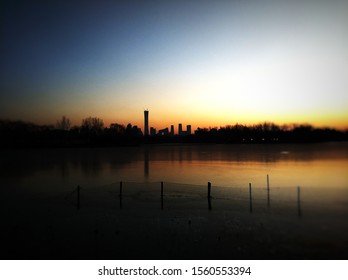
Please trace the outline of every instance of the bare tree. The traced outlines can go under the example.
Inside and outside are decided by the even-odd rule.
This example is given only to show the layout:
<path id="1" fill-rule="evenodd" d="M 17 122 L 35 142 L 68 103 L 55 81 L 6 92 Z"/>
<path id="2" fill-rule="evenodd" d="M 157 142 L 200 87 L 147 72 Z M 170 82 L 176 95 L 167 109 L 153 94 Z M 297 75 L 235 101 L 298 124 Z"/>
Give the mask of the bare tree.
<path id="1" fill-rule="evenodd" d="M 60 130 L 65 130 L 65 131 L 69 130 L 71 126 L 71 122 L 70 122 L 69 118 L 65 117 L 67 116 L 62 116 L 61 120 L 58 120 L 56 124 L 56 128 Z"/>
<path id="2" fill-rule="evenodd" d="M 84 119 L 83 118 L 81 128 L 88 130 L 97 131 L 99 131 L 103 129 L 104 125 L 103 120 L 96 117 L 89 117 Z"/>

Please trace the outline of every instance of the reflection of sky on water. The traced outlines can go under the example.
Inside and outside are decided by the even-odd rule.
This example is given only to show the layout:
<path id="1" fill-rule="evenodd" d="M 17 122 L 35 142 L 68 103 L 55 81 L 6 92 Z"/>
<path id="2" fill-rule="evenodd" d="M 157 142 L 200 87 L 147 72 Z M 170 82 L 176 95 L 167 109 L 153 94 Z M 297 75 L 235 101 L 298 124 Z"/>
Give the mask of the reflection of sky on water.
<path id="1" fill-rule="evenodd" d="M 28 190 L 33 189 L 37 190 L 44 189 L 48 190 L 54 187 L 62 188 L 79 184 L 94 186 L 120 181 L 165 181 L 195 184 L 205 184 L 208 180 L 218 185 L 231 186 L 243 186 L 251 182 L 257 186 L 262 187 L 266 185 L 266 174 L 270 174 L 272 184 L 279 187 L 299 185 L 311 187 L 348 187 L 348 177 L 346 173 L 348 165 L 348 143 L 326 143 L 307 145 L 168 145 L 88 149 L 27 150 L 7 151 L 1 151 L 1 181 L 8 186 L 24 187 Z"/>

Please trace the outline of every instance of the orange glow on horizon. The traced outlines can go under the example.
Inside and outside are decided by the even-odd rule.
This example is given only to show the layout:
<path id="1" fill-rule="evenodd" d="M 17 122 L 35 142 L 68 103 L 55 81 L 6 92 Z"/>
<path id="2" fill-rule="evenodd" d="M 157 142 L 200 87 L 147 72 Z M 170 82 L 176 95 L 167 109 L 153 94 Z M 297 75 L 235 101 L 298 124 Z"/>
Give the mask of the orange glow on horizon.
<path id="1" fill-rule="evenodd" d="M 303 110 L 292 113 L 286 112 L 254 112 L 253 110 L 241 109 L 230 110 L 229 108 L 221 108 L 197 107 L 193 104 L 183 104 L 180 108 L 156 104 L 149 108 L 149 127 L 153 127 L 159 130 L 174 125 L 176 134 L 180 122 L 183 126 L 184 131 L 187 125 L 191 125 L 192 132 L 198 128 L 220 127 L 237 124 L 246 125 L 253 125 L 268 122 L 281 126 L 285 124 L 308 124 L 318 128 L 326 127 L 344 130 L 348 130 L 348 110 L 330 110 L 307 111 Z M 43 114 L 25 114 L 20 118 L 16 118 L 21 120 L 44 125 L 55 125 L 57 121 L 64 115 L 70 119 L 72 126 L 80 126 L 83 119 L 89 117 L 97 117 L 103 120 L 105 127 L 109 127 L 114 122 L 125 126 L 129 123 L 136 125 L 144 132 L 144 115 L 143 108 L 127 106 L 114 107 L 112 103 L 105 108 L 103 103 L 97 106 L 85 107 L 75 111 L 74 107 L 62 109 L 58 107 L 54 111 L 54 115 L 49 115 L 50 111 Z"/>
<path id="2" fill-rule="evenodd" d="M 324 128 L 322 127 L 332 128 L 340 130 L 348 130 L 348 123 L 342 120 L 330 120 L 332 119 L 313 121 L 297 119 L 291 120 L 284 119 L 283 121 L 275 121 L 267 119 L 240 119 L 230 120 L 206 118 L 207 119 L 202 118 L 201 120 L 195 118 L 179 121 L 173 121 L 173 118 L 164 119 L 156 118 L 150 115 L 149 122 L 149 127 L 153 127 L 157 129 L 157 130 L 166 128 L 170 129 L 171 125 L 175 125 L 174 126 L 175 133 L 177 133 L 179 123 L 181 123 L 185 131 L 187 125 L 191 125 L 193 133 L 197 128 L 211 128 L 215 127 L 220 128 L 229 125 L 233 125 L 237 124 L 249 126 L 255 125 L 267 122 L 268 123 L 273 123 L 280 126 L 285 125 L 297 125 L 306 124 L 311 125 L 315 128 Z M 119 121 L 115 119 L 104 119 L 104 125 L 108 126 L 112 123 L 118 123 L 126 126 L 129 123 L 136 125 L 142 129 L 143 132 L 144 126 L 144 119 L 138 118 L 133 121 Z"/>

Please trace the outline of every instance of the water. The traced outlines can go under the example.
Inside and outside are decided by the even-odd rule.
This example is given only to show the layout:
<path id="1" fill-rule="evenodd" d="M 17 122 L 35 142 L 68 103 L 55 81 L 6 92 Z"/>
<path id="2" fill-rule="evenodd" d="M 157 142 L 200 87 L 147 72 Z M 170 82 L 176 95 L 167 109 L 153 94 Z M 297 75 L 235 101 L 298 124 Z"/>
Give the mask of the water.
<path id="1" fill-rule="evenodd" d="M 78 185 L 96 186 L 121 181 L 151 182 L 158 181 L 164 181 L 190 184 L 205 185 L 209 181 L 215 185 L 228 186 L 247 186 L 249 182 L 256 186 L 266 186 L 266 174 L 270 175 L 271 185 L 279 187 L 297 186 L 348 189 L 348 143 L 326 143 L 307 145 L 168 145 L 133 147 L 81 149 L 26 150 L 12 151 L 0 151 L 1 180 L 3 187 L 21 189 L 35 192 L 55 191 Z"/>
<path id="2" fill-rule="evenodd" d="M 345 234 L 348 230 L 348 143 L 323 143 L 303 145 L 154 145 L 134 147 L 27 150 L 0 150 L 1 195 L 0 200 L 5 216 L 0 238 L 7 240 L 10 249 L 2 251 L 2 258 L 55 259 L 85 258 L 92 259 L 138 259 L 161 258 L 193 259 L 202 258 L 212 259 L 227 258 L 233 259 L 316 258 L 347 258 L 348 240 Z M 207 200 L 207 182 L 212 182 L 212 198 Z M 123 196 L 119 197 L 119 181 L 123 181 Z M 164 196 L 160 197 L 160 184 L 164 181 Z M 82 186 L 78 202 L 76 185 Z M 270 180 L 270 192 L 267 191 L 267 173 Z M 250 201 L 249 182 L 252 186 L 252 200 Z"/>

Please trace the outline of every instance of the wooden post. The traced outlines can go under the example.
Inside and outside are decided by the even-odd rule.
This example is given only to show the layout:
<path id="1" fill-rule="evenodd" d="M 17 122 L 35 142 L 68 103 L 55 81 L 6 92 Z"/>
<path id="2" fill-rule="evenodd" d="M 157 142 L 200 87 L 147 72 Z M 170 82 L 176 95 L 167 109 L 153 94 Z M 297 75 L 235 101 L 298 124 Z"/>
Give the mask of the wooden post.
<path id="1" fill-rule="evenodd" d="M 297 189 L 297 197 L 298 211 L 298 215 L 300 218 L 302 214 L 301 211 L 300 194 L 300 186 L 298 186 Z"/>
<path id="2" fill-rule="evenodd" d="M 81 208 L 80 207 L 80 187 L 78 184 L 77 189 L 77 209 Z"/>
<path id="3" fill-rule="evenodd" d="M 211 197 L 208 197 L 208 208 L 210 212 L 212 209 L 211 201 Z"/>
<path id="4" fill-rule="evenodd" d="M 161 182 L 161 210 L 163 210 L 164 206 L 163 202 L 164 190 L 164 185 L 163 187 L 164 184 L 162 180 Z"/>
<path id="5" fill-rule="evenodd" d="M 124 182 L 120 181 L 119 190 L 119 201 L 120 209 L 122 209 L 122 189 L 123 183 Z"/>
<path id="6" fill-rule="evenodd" d="M 207 195 L 208 199 L 208 208 L 210 212 L 212 210 L 211 201 L 211 182 L 208 182 L 208 197 Z"/>
<path id="7" fill-rule="evenodd" d="M 249 193 L 250 207 L 250 212 L 252 212 L 252 190 L 251 183 L 249 183 Z"/>
<path id="8" fill-rule="evenodd" d="M 269 180 L 269 176 L 267 173 L 267 202 L 268 208 L 270 205 L 270 189 Z"/>
<path id="9" fill-rule="evenodd" d="M 208 198 L 211 198 L 211 182 L 208 182 Z"/>
<path id="10" fill-rule="evenodd" d="M 122 181 L 120 181 L 119 190 L 119 196 L 122 197 L 122 185 L 123 185 Z"/>

